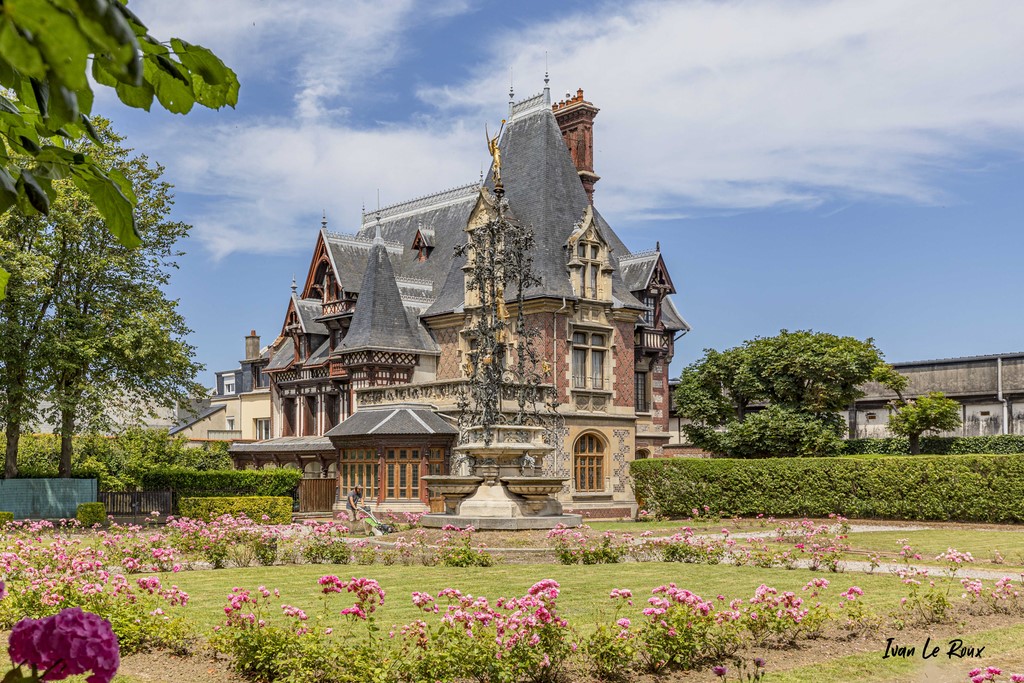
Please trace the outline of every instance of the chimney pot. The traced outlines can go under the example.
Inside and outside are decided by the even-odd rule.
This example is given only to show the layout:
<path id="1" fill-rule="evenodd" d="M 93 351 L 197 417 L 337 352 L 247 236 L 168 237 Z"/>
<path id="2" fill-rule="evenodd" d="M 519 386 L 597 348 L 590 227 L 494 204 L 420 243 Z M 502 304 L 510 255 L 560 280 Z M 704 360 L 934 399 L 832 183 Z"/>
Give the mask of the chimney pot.
<path id="1" fill-rule="evenodd" d="M 259 358 L 260 352 L 260 338 L 253 329 L 250 334 L 245 337 L 245 360 L 254 360 Z"/>

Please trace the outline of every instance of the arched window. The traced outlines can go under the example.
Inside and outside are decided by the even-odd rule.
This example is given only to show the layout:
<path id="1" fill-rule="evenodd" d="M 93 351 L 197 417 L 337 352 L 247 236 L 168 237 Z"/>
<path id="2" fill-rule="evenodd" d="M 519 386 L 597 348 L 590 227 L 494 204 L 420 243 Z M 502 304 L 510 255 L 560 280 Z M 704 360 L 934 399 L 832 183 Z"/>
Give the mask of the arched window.
<path id="1" fill-rule="evenodd" d="M 635 456 L 635 460 L 646 459 L 650 457 L 650 452 L 646 449 L 637 449 Z"/>
<path id="2" fill-rule="evenodd" d="M 599 435 L 590 433 L 579 436 L 574 445 L 574 479 L 576 492 L 596 492 L 604 490 L 604 476 L 605 442 Z"/>

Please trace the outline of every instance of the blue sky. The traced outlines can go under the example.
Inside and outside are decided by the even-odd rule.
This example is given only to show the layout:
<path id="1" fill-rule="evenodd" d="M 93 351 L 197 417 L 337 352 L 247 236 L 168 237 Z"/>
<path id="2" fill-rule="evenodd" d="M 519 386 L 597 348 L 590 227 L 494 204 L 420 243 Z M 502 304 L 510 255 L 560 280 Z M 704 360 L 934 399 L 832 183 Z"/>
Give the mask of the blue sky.
<path id="1" fill-rule="evenodd" d="M 541 91 L 547 56 L 554 96 L 581 87 L 600 110 L 595 127 L 596 204 L 632 250 L 661 246 L 678 291 L 674 301 L 695 329 L 678 343 L 673 375 L 708 347 L 722 348 L 787 327 L 874 338 L 890 361 L 1024 351 L 1024 324 L 1017 308 L 1024 246 L 1024 3 L 1011 0 L 936 3 L 932 0 L 763 0 L 699 2 L 473 2 L 469 0 L 389 1 L 136 0 L 132 6 L 158 37 L 176 36 L 211 48 L 238 72 L 242 84 L 238 109 L 181 116 L 126 110 L 107 94 L 96 101 L 136 150 L 162 163 L 176 190 L 175 218 L 195 225 L 169 293 L 180 300 L 209 384 L 214 370 L 235 368 L 250 328 L 269 343 L 280 331 L 292 277 L 304 278 L 324 209 L 332 231 L 355 232 L 363 205 L 388 204 L 473 181 L 487 160 L 483 124 L 496 125 L 507 111 L 510 68 L 517 100 Z"/>

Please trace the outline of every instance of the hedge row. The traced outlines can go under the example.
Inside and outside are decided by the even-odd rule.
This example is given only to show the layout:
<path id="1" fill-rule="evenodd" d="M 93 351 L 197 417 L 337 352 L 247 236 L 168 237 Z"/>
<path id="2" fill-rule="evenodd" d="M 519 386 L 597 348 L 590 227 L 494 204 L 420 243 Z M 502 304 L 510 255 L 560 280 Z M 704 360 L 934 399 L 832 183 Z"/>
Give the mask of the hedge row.
<path id="1" fill-rule="evenodd" d="M 179 499 L 180 516 L 209 521 L 226 514 L 234 516 L 244 515 L 253 521 L 262 522 L 264 514 L 268 517 L 267 524 L 287 524 L 291 522 L 293 500 L 289 497 L 250 496 L 248 497 L 196 497 Z"/>
<path id="2" fill-rule="evenodd" d="M 922 437 L 921 442 L 921 453 L 943 455 L 988 453 L 995 454 L 1015 454 L 1024 453 L 1024 435 L 1004 435 L 960 437 Z M 889 454 L 893 455 L 910 454 L 909 439 L 901 437 L 875 438 L 853 439 L 845 442 L 844 452 L 848 454 Z"/>
<path id="3" fill-rule="evenodd" d="M 668 517 L 688 517 L 693 509 L 709 505 L 712 510 L 730 515 L 827 516 L 830 512 L 858 518 L 995 522 L 1024 522 L 1024 455 L 935 456 L 738 459 L 652 459 L 632 462 L 631 468 L 636 496 L 641 508 Z"/>
<path id="4" fill-rule="evenodd" d="M 200 471 L 182 468 L 161 468 L 145 473 L 142 478 L 142 486 L 144 490 L 173 490 L 179 496 L 190 496 L 194 497 L 235 495 L 246 496 L 282 496 L 291 497 L 302 477 L 302 472 L 294 469 L 254 470 L 220 470 Z"/>

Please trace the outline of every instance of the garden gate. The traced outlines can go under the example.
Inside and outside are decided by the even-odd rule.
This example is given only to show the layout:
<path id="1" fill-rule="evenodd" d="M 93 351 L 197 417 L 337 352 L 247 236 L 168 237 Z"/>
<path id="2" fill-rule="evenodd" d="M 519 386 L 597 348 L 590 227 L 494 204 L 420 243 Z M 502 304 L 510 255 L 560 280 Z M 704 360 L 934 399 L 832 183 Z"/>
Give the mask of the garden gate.
<path id="1" fill-rule="evenodd" d="M 310 478 L 301 480 L 299 486 L 299 513 L 320 512 L 330 512 L 337 497 L 337 478 Z"/>

